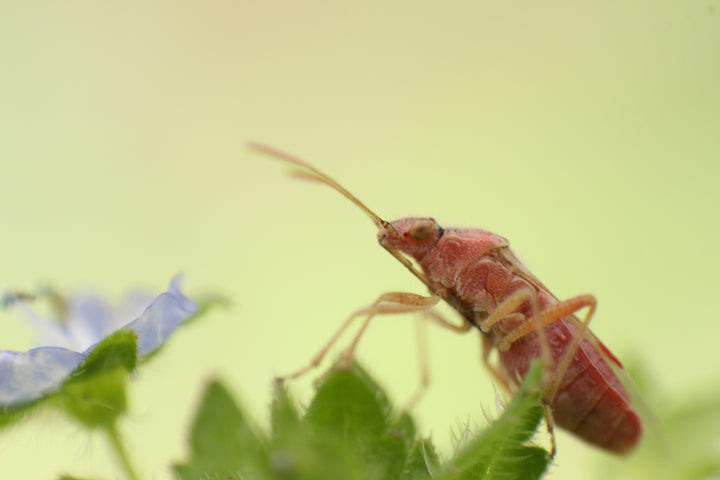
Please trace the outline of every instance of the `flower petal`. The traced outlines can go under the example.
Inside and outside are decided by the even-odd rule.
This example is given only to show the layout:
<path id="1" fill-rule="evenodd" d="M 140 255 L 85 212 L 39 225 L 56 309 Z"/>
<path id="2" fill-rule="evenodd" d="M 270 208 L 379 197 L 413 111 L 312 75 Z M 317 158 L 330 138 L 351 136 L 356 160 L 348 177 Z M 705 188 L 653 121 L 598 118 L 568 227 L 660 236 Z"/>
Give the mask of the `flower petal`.
<path id="1" fill-rule="evenodd" d="M 64 348 L 56 347 L 41 347 L 24 352 L 0 351 L 0 405 L 8 405 L 33 400 L 57 388 L 74 369 L 85 359 L 84 355 Z"/>
<path id="2" fill-rule="evenodd" d="M 62 346 L 79 351 L 83 351 L 122 326 L 122 323 L 118 323 L 115 319 L 115 309 L 104 299 L 99 296 L 90 294 L 77 294 L 68 298 L 66 316 L 62 324 L 62 329 L 66 336 L 68 344 Z M 126 317 L 125 322 L 135 317 Z"/>
<path id="3" fill-rule="evenodd" d="M 76 339 L 63 330 L 67 325 L 56 328 L 57 337 L 65 343 L 82 341 L 86 342 L 97 334 L 108 335 L 122 327 L 132 329 L 137 335 L 137 357 L 151 353 L 162 345 L 180 324 L 198 310 L 194 302 L 182 294 L 179 288 L 181 277 L 177 276 L 172 279 L 168 291 L 157 296 L 138 318 L 125 325 L 118 317 L 124 312 L 115 312 L 102 300 L 88 295 L 84 301 L 74 302 L 71 316 L 74 324 L 81 324 L 80 335 Z M 25 352 L 7 351 L 0 351 L 0 407 L 31 401 L 57 390 L 76 369 L 103 340 L 96 338 L 94 344 L 81 353 L 58 346 L 51 346 L 36 348 Z M 137 301 L 125 307 L 137 307 Z M 35 318 L 31 311 L 31 318 Z"/>
<path id="4" fill-rule="evenodd" d="M 179 289 L 180 277 L 176 275 L 171 282 L 168 291 L 158 296 L 140 317 L 125 326 L 137 332 L 138 356 L 147 355 L 161 346 L 174 331 L 178 325 L 196 311 L 197 307 L 193 301 L 183 295 Z"/>

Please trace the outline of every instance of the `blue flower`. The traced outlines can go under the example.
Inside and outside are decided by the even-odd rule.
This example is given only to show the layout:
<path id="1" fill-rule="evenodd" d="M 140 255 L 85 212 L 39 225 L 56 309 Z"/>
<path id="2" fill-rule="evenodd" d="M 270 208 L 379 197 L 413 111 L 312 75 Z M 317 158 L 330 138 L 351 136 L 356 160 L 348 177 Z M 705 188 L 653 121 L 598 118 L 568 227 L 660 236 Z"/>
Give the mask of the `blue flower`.
<path id="1" fill-rule="evenodd" d="M 2 303 L 15 303 L 25 313 L 40 335 L 44 346 L 25 351 L 0 351 L 0 408 L 31 401 L 53 392 L 58 389 L 103 338 L 122 328 L 129 328 L 137 334 L 137 354 L 139 358 L 146 356 L 160 347 L 181 323 L 193 314 L 197 308 L 196 304 L 182 294 L 179 288 L 181 278 L 177 276 L 171 280 L 168 290 L 155 298 L 141 293 L 129 294 L 119 307 L 111 307 L 104 299 L 88 294 L 77 294 L 58 302 L 62 318 L 50 320 L 35 315 L 20 297 L 5 295 Z"/>

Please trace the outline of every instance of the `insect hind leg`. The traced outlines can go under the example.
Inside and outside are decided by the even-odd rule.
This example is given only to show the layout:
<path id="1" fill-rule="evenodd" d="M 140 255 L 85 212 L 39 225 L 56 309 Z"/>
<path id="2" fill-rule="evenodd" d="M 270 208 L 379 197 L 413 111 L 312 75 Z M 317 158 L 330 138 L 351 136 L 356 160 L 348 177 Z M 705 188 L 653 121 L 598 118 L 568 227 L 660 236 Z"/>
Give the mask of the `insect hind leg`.
<path id="1" fill-rule="evenodd" d="M 575 318 L 571 315 L 586 307 L 590 307 L 584 319 L 579 325 L 576 333 L 566 349 L 554 371 L 550 380 L 546 386 L 545 397 L 549 404 L 554 400 L 561 381 L 585 334 L 596 309 L 597 301 L 593 295 L 586 294 L 574 297 L 546 307 L 544 310 L 533 316 L 531 320 L 505 335 L 497 345 L 500 350 L 507 349 L 515 342 L 526 335 L 535 331 L 544 333 L 544 328 L 540 328 L 567 317 Z M 547 338 L 543 341 L 541 337 L 541 342 L 547 342 Z"/>
<path id="2" fill-rule="evenodd" d="M 508 374 L 491 365 L 487 359 L 493 346 L 500 351 L 508 350 L 512 343 L 531 332 L 537 332 L 540 345 L 540 355 L 543 365 L 543 376 L 542 383 L 544 387 L 543 404 L 547 429 L 551 444 L 549 458 L 553 458 L 556 452 L 556 441 L 554 431 L 554 421 L 550 405 L 553 400 L 547 400 L 548 388 L 553 388 L 553 399 L 558 386 L 553 387 L 558 369 L 553 369 L 554 363 L 549 342 L 543 325 L 552 322 L 545 322 L 544 313 L 549 310 L 540 311 L 537 291 L 531 288 L 523 288 L 514 292 L 501 302 L 486 319 L 479 321 L 478 324 L 482 332 L 489 333 L 494 325 L 504 320 L 515 319 L 523 322 L 519 327 L 494 341 L 491 337 L 483 336 L 483 361 L 496 379 L 509 390 L 509 384 L 514 383 L 513 379 L 509 378 Z M 530 318 L 526 319 L 524 314 L 517 311 L 524 302 L 529 302 L 532 313 Z M 567 369 L 566 364 L 563 371 Z"/>
<path id="3" fill-rule="evenodd" d="M 526 335 L 535 331 L 539 332 L 539 340 L 543 350 L 550 350 L 544 327 L 564 318 L 569 317 L 579 324 L 576 332 L 548 380 L 544 380 L 543 402 L 545 406 L 545 415 L 548 430 L 551 436 L 551 446 L 550 459 L 554 456 L 556 449 L 553 431 L 554 423 L 550 406 L 554 401 L 566 372 L 586 332 L 596 309 L 597 301 L 594 296 L 589 294 L 577 296 L 549 306 L 542 311 L 533 315 L 529 321 L 513 330 L 503 337 L 498 344 L 499 349 L 507 349 L 516 341 Z M 584 320 L 580 323 L 572 315 L 585 307 L 589 308 Z"/>

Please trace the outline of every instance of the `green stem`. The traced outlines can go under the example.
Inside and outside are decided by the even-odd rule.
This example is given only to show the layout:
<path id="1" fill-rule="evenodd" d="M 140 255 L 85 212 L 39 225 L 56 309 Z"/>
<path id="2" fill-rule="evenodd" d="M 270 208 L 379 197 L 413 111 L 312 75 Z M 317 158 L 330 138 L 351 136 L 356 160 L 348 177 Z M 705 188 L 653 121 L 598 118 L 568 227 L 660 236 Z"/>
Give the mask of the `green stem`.
<path id="1" fill-rule="evenodd" d="M 117 429 L 117 425 L 113 422 L 105 428 L 105 432 L 107 433 L 110 444 L 122 466 L 129 480 L 139 480 L 139 478 L 129 456 L 126 448 Z"/>

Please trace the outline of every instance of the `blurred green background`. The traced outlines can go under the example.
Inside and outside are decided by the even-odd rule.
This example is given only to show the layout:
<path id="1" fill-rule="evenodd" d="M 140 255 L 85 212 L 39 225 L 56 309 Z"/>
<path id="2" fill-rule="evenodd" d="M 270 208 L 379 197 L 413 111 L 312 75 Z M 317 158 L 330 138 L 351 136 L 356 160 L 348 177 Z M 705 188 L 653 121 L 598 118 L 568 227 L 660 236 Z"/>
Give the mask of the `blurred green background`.
<path id="1" fill-rule="evenodd" d="M 132 413 L 123 430 L 144 478 L 170 478 L 169 462 L 184 458 L 187 427 L 202 386 L 211 375 L 224 378 L 261 423 L 266 421 L 271 376 L 293 370 L 304 364 L 349 312 L 391 289 L 422 293 L 424 288 L 376 244 L 374 227 L 360 212 L 330 189 L 286 178 L 286 166 L 246 150 L 245 140 L 263 141 L 306 158 L 336 178 L 385 218 L 427 214 L 447 225 L 484 227 L 509 238 L 517 255 L 561 298 L 592 291 L 600 301 L 592 330 L 623 359 L 644 365 L 662 397 L 647 400 L 667 406 L 704 398 L 720 384 L 720 364 L 717 360 L 720 176 L 720 15 L 717 1 L 653 2 L 432 2 L 126 1 L 0 2 L 0 287 L 31 288 L 44 281 L 64 290 L 87 286 L 116 298 L 129 286 L 142 285 L 161 292 L 175 272 L 185 272 L 187 292 L 220 291 L 235 303 L 180 331 L 160 356 L 139 371 L 131 391 Z M 492 411 L 495 393 L 479 361 L 478 338 L 430 328 L 430 364 L 434 383 L 415 412 L 423 432 L 431 435 L 447 456 L 452 452 L 451 428 L 482 421 L 481 404 Z M 101 436 L 91 436 L 51 415 L 44 415 L 0 433 L 0 478 L 52 478 L 58 471 L 116 479 L 114 459 Z M 411 316 L 373 323 L 359 350 L 359 359 L 401 405 L 413 393 L 419 379 Z M 592 471 L 626 465 L 561 433 L 554 479 L 568 479 Z M 25 349 L 33 339 L 13 314 L 0 313 L 0 349 Z M 310 397 L 311 375 L 291 384 L 301 400 Z"/>

